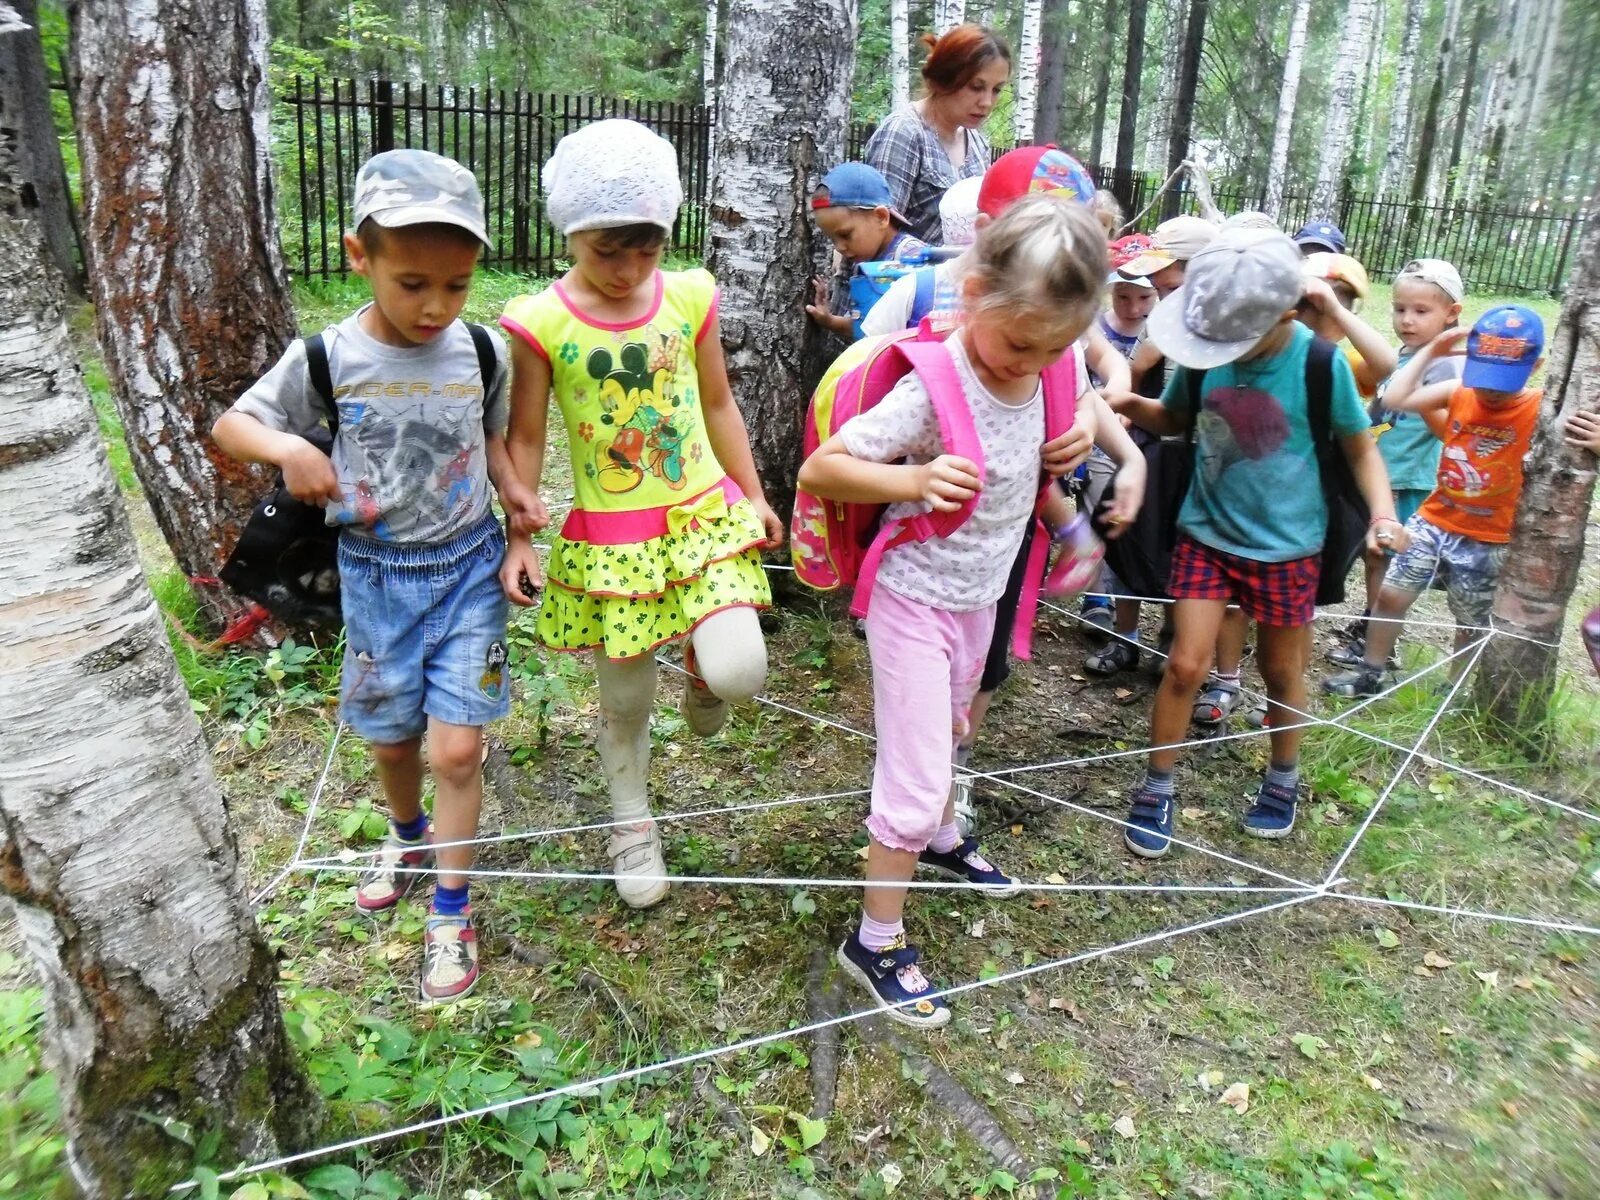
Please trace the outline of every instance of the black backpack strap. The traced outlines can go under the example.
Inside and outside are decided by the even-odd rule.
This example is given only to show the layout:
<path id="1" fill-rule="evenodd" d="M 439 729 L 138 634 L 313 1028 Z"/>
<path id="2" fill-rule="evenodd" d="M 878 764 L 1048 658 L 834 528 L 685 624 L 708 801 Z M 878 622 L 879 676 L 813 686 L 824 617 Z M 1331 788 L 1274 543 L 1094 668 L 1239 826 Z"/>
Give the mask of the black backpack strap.
<path id="1" fill-rule="evenodd" d="M 324 334 L 320 333 L 303 339 L 309 380 L 313 390 L 322 402 L 331 433 L 337 434 L 339 420 L 337 407 L 335 403 L 333 386 L 326 342 Z"/>
<path id="2" fill-rule="evenodd" d="M 487 418 L 492 383 L 498 367 L 498 358 L 494 342 L 494 335 L 485 327 L 477 323 L 465 322 L 472 339 L 477 358 L 483 390 L 485 417 Z"/>
<path id="3" fill-rule="evenodd" d="M 1315 336 L 1308 348 L 1305 367 L 1305 382 L 1310 432 L 1320 460 L 1327 448 L 1335 448 L 1331 423 L 1331 411 L 1333 380 L 1333 358 L 1338 351 L 1336 345 Z"/>
<path id="4" fill-rule="evenodd" d="M 1202 409 L 1203 385 L 1205 370 L 1182 367 L 1187 391 L 1189 425 L 1186 435 L 1187 440 L 1191 445 L 1195 442 L 1197 435 L 1198 418 Z"/>

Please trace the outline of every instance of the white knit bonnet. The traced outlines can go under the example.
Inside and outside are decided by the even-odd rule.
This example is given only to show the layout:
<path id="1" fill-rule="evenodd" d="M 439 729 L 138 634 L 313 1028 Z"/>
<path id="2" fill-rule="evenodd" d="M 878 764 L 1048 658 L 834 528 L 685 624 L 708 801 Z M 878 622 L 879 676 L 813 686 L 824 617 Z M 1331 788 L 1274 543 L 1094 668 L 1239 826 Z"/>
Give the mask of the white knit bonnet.
<path id="1" fill-rule="evenodd" d="M 655 224 L 670 232 L 683 197 L 676 152 L 670 143 L 634 120 L 606 119 L 585 126 L 563 137 L 543 170 L 549 219 L 563 234 L 641 224 Z"/>

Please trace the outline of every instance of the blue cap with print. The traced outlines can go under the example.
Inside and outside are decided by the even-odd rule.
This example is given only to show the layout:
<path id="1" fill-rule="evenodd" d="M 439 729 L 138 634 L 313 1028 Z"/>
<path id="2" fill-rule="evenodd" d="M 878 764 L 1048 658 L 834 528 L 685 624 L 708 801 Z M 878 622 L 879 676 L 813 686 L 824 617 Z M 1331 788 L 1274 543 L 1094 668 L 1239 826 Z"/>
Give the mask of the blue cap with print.
<path id="1" fill-rule="evenodd" d="M 1503 305 L 1490 309 L 1475 323 L 1467 339 L 1466 362 L 1462 376 L 1462 386 L 1505 392 L 1518 392 L 1524 388 L 1543 352 L 1544 332 L 1541 318 L 1531 310 L 1521 305 Z"/>
<path id="2" fill-rule="evenodd" d="M 1326 219 L 1307 223 L 1294 237 L 1294 242 L 1303 248 L 1310 247 L 1320 247 L 1334 253 L 1344 253 L 1347 245 L 1345 236 L 1339 228 Z"/>

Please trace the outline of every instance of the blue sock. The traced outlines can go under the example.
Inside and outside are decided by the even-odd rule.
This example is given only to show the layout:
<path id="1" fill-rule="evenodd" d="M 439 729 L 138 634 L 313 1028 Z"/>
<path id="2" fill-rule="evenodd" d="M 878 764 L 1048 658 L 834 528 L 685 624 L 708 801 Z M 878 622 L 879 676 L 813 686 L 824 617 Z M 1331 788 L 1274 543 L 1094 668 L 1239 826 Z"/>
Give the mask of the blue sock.
<path id="1" fill-rule="evenodd" d="M 458 916 L 464 913 L 469 903 L 469 885 L 465 884 L 458 887 L 450 887 L 442 884 L 436 885 L 431 910 L 434 914 L 449 916 Z"/>
<path id="2" fill-rule="evenodd" d="M 420 841 L 425 835 L 428 825 L 427 813 L 419 811 L 418 815 L 413 820 L 404 822 L 391 817 L 391 826 L 395 834 L 399 839 L 410 842 Z"/>
<path id="3" fill-rule="evenodd" d="M 1158 795 L 1169 796 L 1175 794 L 1174 771 L 1160 771 L 1147 767 L 1144 782 L 1144 790 Z"/>
<path id="4" fill-rule="evenodd" d="M 1298 788 L 1299 776 L 1298 761 L 1286 765 L 1270 764 L 1264 779 L 1269 784 L 1292 791 Z"/>

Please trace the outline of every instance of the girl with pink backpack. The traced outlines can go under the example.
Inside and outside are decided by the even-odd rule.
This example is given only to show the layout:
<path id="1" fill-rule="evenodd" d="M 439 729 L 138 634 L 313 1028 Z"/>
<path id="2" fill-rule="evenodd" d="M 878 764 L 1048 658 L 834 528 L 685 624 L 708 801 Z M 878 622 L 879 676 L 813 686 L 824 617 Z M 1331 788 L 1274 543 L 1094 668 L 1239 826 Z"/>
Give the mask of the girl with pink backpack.
<path id="1" fill-rule="evenodd" d="M 918 965 L 920 953 L 905 940 L 903 913 L 908 882 L 919 865 L 998 896 L 1015 894 L 1018 885 L 983 856 L 974 837 L 961 838 L 950 802 L 953 752 L 980 676 L 1006 574 L 1036 509 L 1041 470 L 1063 476 L 1086 456 L 1094 436 L 1093 395 L 1080 362 L 1071 378 L 1078 413 L 1067 433 L 1047 441 L 1045 377 L 1095 318 L 1107 269 L 1104 234 L 1088 208 L 1042 196 L 1023 199 L 981 232 L 961 281 L 962 325 L 946 341 L 926 347 L 948 358 L 977 436 L 982 462 L 949 452 L 947 408 L 935 403 L 921 369 L 908 371 L 876 404 L 848 420 L 806 459 L 798 485 L 813 496 L 846 504 L 886 504 L 883 523 L 930 526 L 921 537 L 893 538 L 876 561 L 866 627 L 873 672 L 877 749 L 868 832 L 867 886 L 861 923 L 837 951 L 840 966 L 867 988 L 892 1020 L 914 1027 L 934 1029 L 948 1022 L 951 1010 Z M 1065 523 L 1068 508 L 1058 494 L 1042 514 L 1051 527 Z M 953 528 L 942 514 L 967 513 Z"/>

